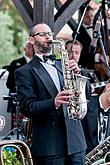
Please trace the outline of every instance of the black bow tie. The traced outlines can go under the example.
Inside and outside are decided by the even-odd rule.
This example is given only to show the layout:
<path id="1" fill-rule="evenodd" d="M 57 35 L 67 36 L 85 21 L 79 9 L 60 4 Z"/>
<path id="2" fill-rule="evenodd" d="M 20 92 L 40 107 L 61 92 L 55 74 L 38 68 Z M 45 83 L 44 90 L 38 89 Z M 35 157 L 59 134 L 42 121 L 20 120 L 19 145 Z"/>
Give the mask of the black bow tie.
<path id="1" fill-rule="evenodd" d="M 43 58 L 45 62 L 49 59 L 52 61 L 55 61 L 56 58 L 57 57 L 53 54 L 48 56 L 44 55 L 43 54 Z"/>
<path id="2" fill-rule="evenodd" d="M 93 26 L 89 26 L 87 27 L 85 28 L 87 29 L 93 29 Z"/>

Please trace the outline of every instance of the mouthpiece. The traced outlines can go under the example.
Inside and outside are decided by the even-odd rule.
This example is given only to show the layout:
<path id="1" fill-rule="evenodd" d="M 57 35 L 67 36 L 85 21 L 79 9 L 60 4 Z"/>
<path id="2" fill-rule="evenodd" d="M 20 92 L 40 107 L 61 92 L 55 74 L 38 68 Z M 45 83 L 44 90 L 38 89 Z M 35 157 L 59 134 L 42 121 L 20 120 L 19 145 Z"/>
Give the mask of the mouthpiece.
<path id="1" fill-rule="evenodd" d="M 51 40 L 47 42 L 50 44 L 61 44 L 65 41 L 61 40 Z"/>
<path id="2" fill-rule="evenodd" d="M 51 44 L 54 42 L 51 40 L 46 43 Z"/>

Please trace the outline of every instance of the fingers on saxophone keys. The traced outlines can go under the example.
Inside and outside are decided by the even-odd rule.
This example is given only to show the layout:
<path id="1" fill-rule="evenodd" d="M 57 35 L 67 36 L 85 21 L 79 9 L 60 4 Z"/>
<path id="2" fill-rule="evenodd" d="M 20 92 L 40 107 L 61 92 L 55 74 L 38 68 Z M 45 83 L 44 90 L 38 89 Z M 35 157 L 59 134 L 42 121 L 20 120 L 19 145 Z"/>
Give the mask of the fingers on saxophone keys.
<path id="1" fill-rule="evenodd" d="M 69 68 L 71 70 L 72 70 L 77 74 L 79 74 L 81 70 L 78 65 L 74 60 L 70 60 L 69 63 L 68 69 Z"/>
<path id="2" fill-rule="evenodd" d="M 72 90 L 65 90 L 60 93 L 61 94 L 60 97 L 64 104 L 65 103 L 69 103 L 69 101 L 73 94 Z"/>

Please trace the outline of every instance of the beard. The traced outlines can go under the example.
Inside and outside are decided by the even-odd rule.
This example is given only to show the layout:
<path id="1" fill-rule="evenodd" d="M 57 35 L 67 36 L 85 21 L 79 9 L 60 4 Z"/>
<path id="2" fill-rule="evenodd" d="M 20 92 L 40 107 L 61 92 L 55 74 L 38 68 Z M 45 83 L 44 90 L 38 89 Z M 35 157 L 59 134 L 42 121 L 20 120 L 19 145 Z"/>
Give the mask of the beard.
<path id="1" fill-rule="evenodd" d="M 36 45 L 39 52 L 46 54 L 46 53 L 50 53 L 52 49 L 52 44 L 46 43 L 48 42 L 44 42 L 40 43 L 42 42 L 37 42 Z"/>

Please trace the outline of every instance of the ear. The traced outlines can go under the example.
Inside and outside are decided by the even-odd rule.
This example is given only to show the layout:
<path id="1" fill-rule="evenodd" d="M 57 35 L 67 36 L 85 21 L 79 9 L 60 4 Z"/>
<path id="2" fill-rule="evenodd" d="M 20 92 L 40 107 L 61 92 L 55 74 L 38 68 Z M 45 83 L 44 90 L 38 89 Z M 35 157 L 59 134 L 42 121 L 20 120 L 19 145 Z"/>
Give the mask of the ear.
<path id="1" fill-rule="evenodd" d="M 107 84 L 106 85 L 106 90 L 110 90 L 110 83 L 109 83 Z"/>
<path id="2" fill-rule="evenodd" d="M 34 38 L 30 36 L 29 39 L 29 41 L 33 46 L 34 42 Z"/>

